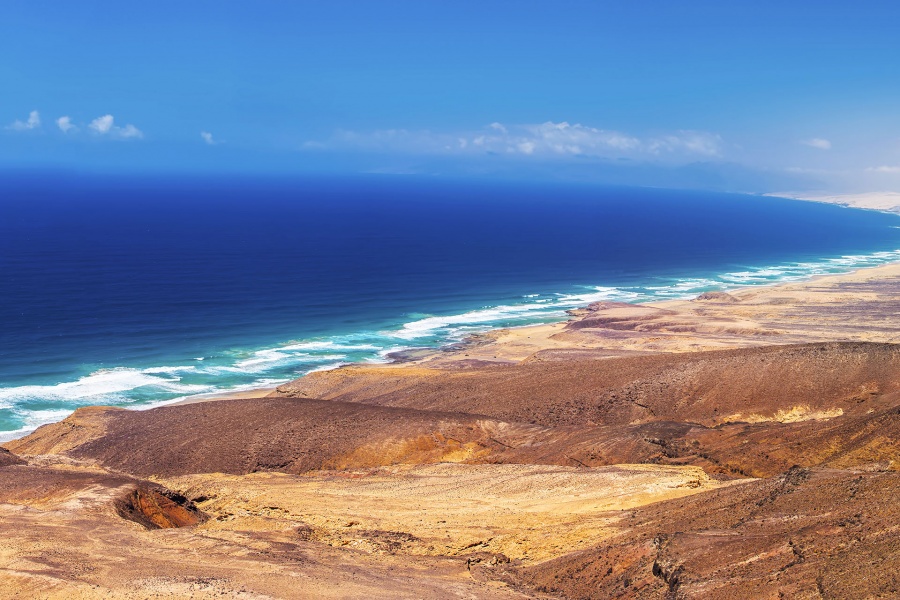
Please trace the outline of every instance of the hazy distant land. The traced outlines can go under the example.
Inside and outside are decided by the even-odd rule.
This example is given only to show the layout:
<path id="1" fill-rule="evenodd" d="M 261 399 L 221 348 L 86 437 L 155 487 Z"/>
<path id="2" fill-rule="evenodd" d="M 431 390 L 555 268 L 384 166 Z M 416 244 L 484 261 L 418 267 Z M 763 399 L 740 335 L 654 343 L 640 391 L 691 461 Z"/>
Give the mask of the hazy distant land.
<path id="1" fill-rule="evenodd" d="M 794 192 L 767 194 L 773 196 L 827 203 L 856 208 L 875 210 L 900 214 L 900 192 L 874 192 L 850 194 L 825 194 Z"/>

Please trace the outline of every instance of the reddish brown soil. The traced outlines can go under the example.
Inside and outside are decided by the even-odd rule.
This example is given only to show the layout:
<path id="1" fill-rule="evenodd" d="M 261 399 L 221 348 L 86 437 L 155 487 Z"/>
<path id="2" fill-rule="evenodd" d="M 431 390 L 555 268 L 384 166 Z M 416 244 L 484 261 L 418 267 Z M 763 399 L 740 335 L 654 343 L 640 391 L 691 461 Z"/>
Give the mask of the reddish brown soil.
<path id="1" fill-rule="evenodd" d="M 188 499 L 181 495 L 166 489 L 161 486 L 142 482 L 127 494 L 117 500 L 115 504 L 118 514 L 124 518 L 138 523 L 149 529 L 187 527 L 199 524 L 209 517 L 201 511 Z"/>

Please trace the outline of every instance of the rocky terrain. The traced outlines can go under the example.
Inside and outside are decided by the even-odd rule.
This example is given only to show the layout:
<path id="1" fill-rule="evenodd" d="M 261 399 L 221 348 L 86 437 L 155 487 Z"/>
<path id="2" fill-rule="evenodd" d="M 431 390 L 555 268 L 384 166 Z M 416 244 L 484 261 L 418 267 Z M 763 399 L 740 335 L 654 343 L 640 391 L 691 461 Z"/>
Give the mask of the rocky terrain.
<path id="1" fill-rule="evenodd" d="M 280 387 L 268 397 L 183 404 L 142 411 L 89 406 L 0 450 L 0 598 L 894 598 L 900 595 L 900 346 L 891 342 L 893 333 L 832 335 L 810 342 L 818 323 L 803 320 L 830 301 L 813 290 L 843 297 L 856 316 L 850 326 L 858 333 L 891 324 L 890 305 L 898 295 L 897 278 L 883 277 L 862 287 L 858 276 L 843 288 L 813 283 L 802 306 L 755 301 L 773 316 L 764 324 L 746 295 L 709 295 L 681 308 L 593 305 L 565 324 L 518 331 L 512 345 L 500 346 L 506 332 L 466 347 L 403 364 L 355 366 L 313 374 Z M 792 334 L 762 334 L 776 319 L 796 321 Z M 720 327 L 728 311 L 749 311 L 729 334 Z M 714 305 L 716 313 L 689 331 L 683 324 Z"/>

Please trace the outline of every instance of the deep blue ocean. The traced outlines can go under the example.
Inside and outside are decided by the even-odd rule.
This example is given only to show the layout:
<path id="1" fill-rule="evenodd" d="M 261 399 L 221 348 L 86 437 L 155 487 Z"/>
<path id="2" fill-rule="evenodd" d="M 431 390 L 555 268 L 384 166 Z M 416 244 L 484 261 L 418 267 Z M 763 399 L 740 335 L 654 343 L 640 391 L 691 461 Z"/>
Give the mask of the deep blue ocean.
<path id="1" fill-rule="evenodd" d="M 446 344 L 487 328 L 560 320 L 567 309 L 601 299 L 637 301 L 694 296 L 702 291 L 796 279 L 900 260 L 900 217 L 893 215 L 776 198 L 700 192 L 567 185 L 511 184 L 381 176 L 313 180 L 214 178 L 103 177 L 53 173 L 19 173 L 0 176 L 0 440 L 18 436 L 43 423 L 60 419 L 80 405 L 105 404 L 146 407 L 188 396 L 274 385 L 315 370 L 357 361 L 382 361 L 391 350 Z"/>

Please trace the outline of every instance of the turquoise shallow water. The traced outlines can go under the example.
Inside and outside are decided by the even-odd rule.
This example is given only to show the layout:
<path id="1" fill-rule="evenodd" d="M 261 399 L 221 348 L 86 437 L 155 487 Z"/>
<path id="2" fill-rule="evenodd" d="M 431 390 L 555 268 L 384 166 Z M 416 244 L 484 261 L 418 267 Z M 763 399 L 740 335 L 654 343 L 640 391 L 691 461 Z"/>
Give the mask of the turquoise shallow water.
<path id="1" fill-rule="evenodd" d="M 900 219 L 893 215 L 774 198 L 664 190 L 545 186 L 374 177 L 345 180 L 147 180 L 59 176 L 38 176 L 0 178 L 0 439 L 16 436 L 89 403 L 147 407 L 189 396 L 273 385 L 315 370 L 359 361 L 383 361 L 388 353 L 404 348 L 441 345 L 490 328 L 560 320 L 565 310 L 601 299 L 640 301 L 692 296 L 708 290 L 800 279 L 900 260 Z"/>

